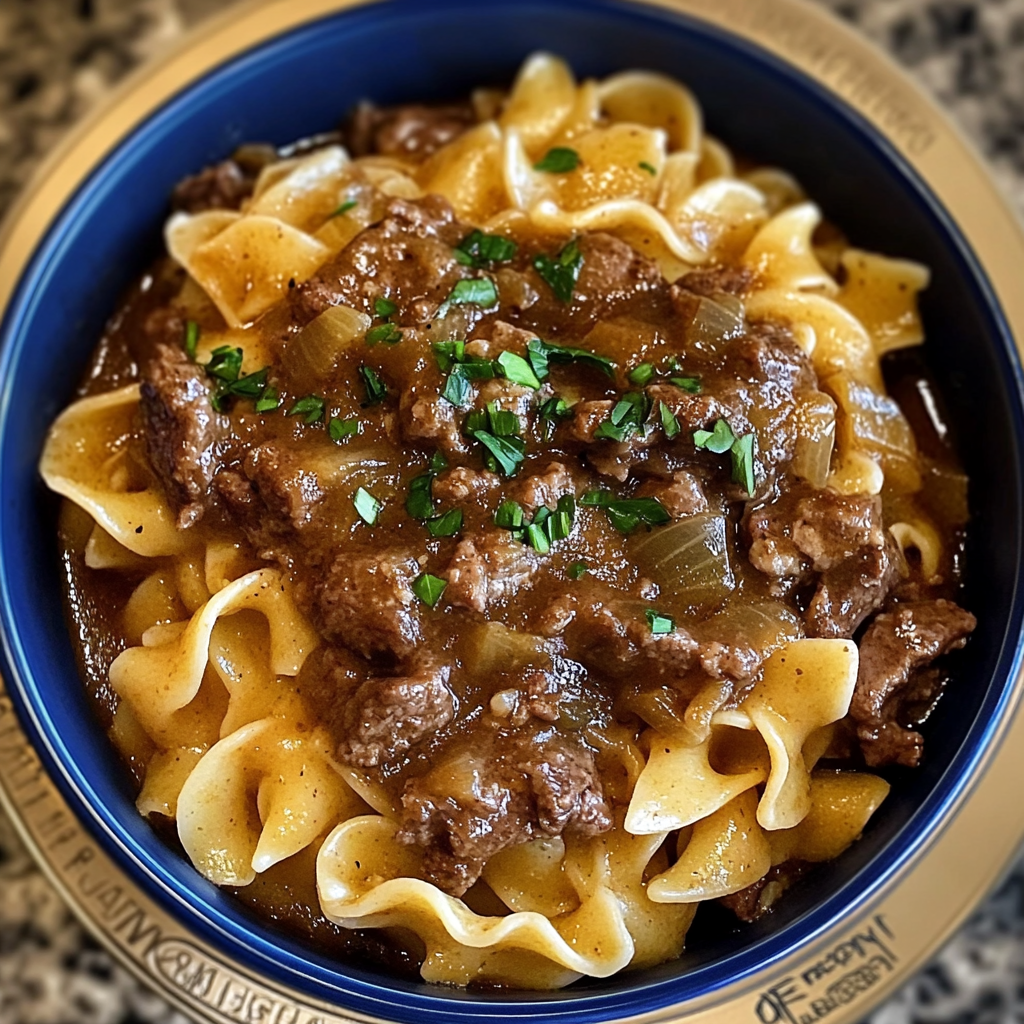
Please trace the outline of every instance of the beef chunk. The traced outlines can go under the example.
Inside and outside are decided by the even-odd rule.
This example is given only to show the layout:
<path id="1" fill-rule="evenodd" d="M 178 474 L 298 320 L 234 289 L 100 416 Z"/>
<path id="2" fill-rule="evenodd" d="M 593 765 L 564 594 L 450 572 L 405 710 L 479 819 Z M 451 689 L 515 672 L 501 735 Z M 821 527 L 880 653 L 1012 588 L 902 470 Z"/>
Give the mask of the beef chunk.
<path id="1" fill-rule="evenodd" d="M 255 179 L 233 160 L 226 160 L 182 180 L 175 188 L 172 194 L 172 205 L 174 209 L 196 214 L 208 210 L 238 210 L 245 199 L 252 195 Z"/>
<path id="2" fill-rule="evenodd" d="M 343 720 L 344 738 L 338 747 L 337 756 L 342 762 L 363 767 L 372 767 L 393 759 L 449 723 L 455 714 L 455 698 L 448 686 L 449 666 L 424 665 L 412 674 L 397 678 L 371 678 L 361 685 L 346 705 Z"/>
<path id="3" fill-rule="evenodd" d="M 963 646 L 976 624 L 975 617 L 949 600 L 900 603 L 890 611 L 877 616 L 867 629 L 860 644 L 860 668 L 849 713 L 857 723 L 857 734 L 867 763 L 873 766 L 892 762 L 914 767 L 920 760 L 922 739 L 918 733 L 901 725 L 900 720 L 904 698 L 917 699 L 920 692 L 914 684 L 920 673 L 937 657 Z"/>
<path id="4" fill-rule="evenodd" d="M 734 912 L 739 919 L 745 922 L 751 922 L 757 920 L 770 910 L 785 891 L 810 870 L 813 865 L 803 861 L 790 860 L 770 868 L 763 878 L 738 892 L 719 898 L 718 902 Z"/>
<path id="5" fill-rule="evenodd" d="M 315 509 L 324 496 L 315 471 L 303 468 L 301 458 L 297 452 L 269 442 L 253 448 L 245 459 L 245 472 L 255 491 L 270 512 L 296 530 L 301 530 L 312 521 Z"/>
<path id="6" fill-rule="evenodd" d="M 881 499 L 877 496 L 842 496 L 833 491 L 799 487 L 787 492 L 778 501 L 752 509 L 744 519 L 744 528 L 750 540 L 748 559 L 761 572 L 777 579 L 817 579 L 817 586 L 805 616 L 810 635 L 831 638 L 849 638 L 869 615 L 881 606 L 898 580 L 902 565 L 897 545 L 883 528 Z"/>
<path id="7" fill-rule="evenodd" d="M 561 496 L 574 493 L 574 482 L 572 474 L 566 466 L 559 462 L 551 462 L 542 473 L 532 475 L 516 482 L 511 491 L 511 497 L 521 503 L 530 515 L 543 505 L 554 511 Z"/>
<path id="8" fill-rule="evenodd" d="M 421 388 L 414 386 L 402 392 L 399 402 L 399 420 L 403 436 L 410 441 L 431 441 L 437 443 L 448 456 L 465 452 L 469 449 L 462 435 L 454 406 L 440 395 L 434 387 Z"/>
<path id="9" fill-rule="evenodd" d="M 708 511 L 709 507 L 701 482 L 694 474 L 686 471 L 677 471 L 668 479 L 651 478 L 643 482 L 636 492 L 636 497 L 656 497 L 674 519 L 678 519 Z"/>
<path id="10" fill-rule="evenodd" d="M 410 655 L 421 637 L 416 598 L 410 584 L 421 572 L 415 558 L 403 551 L 392 549 L 377 551 L 347 548 L 337 555 L 323 580 L 318 583 L 316 602 L 324 634 L 330 639 L 338 640 L 367 657 L 380 653 L 391 654 L 401 658 Z"/>
<path id="11" fill-rule="evenodd" d="M 204 512 L 211 483 L 218 468 L 218 445 L 230 434 L 227 418 L 215 412 L 210 403 L 210 393 L 203 369 L 188 359 L 181 346 L 159 343 L 143 375 L 140 407 L 144 437 L 149 460 L 178 516 L 178 526 L 183 529 L 198 521 Z"/>
<path id="12" fill-rule="evenodd" d="M 496 474 L 486 470 L 475 470 L 465 467 L 458 467 L 446 471 L 435 477 L 432 484 L 432 496 L 438 501 L 446 503 L 456 503 L 475 502 L 484 498 L 491 491 L 500 486 L 501 478 Z"/>
<path id="13" fill-rule="evenodd" d="M 381 108 L 364 101 L 356 107 L 343 127 L 343 140 L 354 157 L 378 154 L 416 160 L 423 160 L 462 134 L 478 121 L 472 103 L 429 106 L 412 104 Z"/>
<path id="14" fill-rule="evenodd" d="M 427 776 L 409 781 L 402 796 L 403 819 L 399 842 L 425 846 L 424 867 L 427 878 L 452 895 L 460 896 L 475 882 L 487 860 L 501 850 L 540 837 L 552 837 L 567 832 L 590 836 L 610 830 L 612 822 L 592 753 L 580 743 L 553 732 L 523 729 L 474 737 L 474 743 L 435 767 Z"/>
<path id="15" fill-rule="evenodd" d="M 448 583 L 445 595 L 450 604 L 485 612 L 489 604 L 512 596 L 528 585 L 533 575 L 543 563 L 541 557 L 529 546 L 515 539 L 506 531 L 495 531 L 466 536 L 458 545 L 446 572 Z"/>
<path id="16" fill-rule="evenodd" d="M 690 272 L 678 280 L 673 288 L 674 293 L 681 290 L 704 297 L 711 297 L 722 293 L 739 296 L 749 289 L 754 276 L 750 269 L 744 266 L 718 266 Z"/>
<path id="17" fill-rule="evenodd" d="M 402 312 L 403 323 L 429 322 L 457 282 L 471 273 L 455 259 L 453 248 L 469 230 L 457 222 L 447 201 L 438 196 L 428 196 L 420 200 L 392 199 L 381 222 L 366 229 L 312 277 L 292 291 L 293 316 L 297 323 L 307 323 L 329 306 L 348 305 L 374 316 L 373 301 L 384 295 L 397 303 Z"/>

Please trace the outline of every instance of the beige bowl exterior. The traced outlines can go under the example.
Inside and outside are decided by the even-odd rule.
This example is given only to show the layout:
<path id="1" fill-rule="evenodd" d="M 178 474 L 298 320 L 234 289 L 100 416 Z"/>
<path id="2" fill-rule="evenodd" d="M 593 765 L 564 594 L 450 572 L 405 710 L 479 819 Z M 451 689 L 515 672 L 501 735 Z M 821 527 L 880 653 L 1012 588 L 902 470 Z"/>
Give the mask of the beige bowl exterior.
<path id="1" fill-rule="evenodd" d="M 856 914 L 771 968 L 698 999 L 630 1020 L 639 1024 L 807 1024 L 827 1018 L 830 1024 L 858 1021 L 924 964 L 1001 877 L 1024 836 L 1024 801 L 1011 798 L 1024 778 L 1024 716 L 1018 706 L 1024 679 L 1016 678 L 1012 704 L 976 774 L 942 824 L 905 869 Z M 89 931 L 125 966 L 187 1015 L 212 1024 L 351 1024 L 366 1020 L 274 984 L 235 965 L 181 925 L 120 870 L 73 815 L 27 739 L 0 680 L 0 800 L 44 871 Z M 842 24 L 805 0 L 644 0 L 649 5 L 685 13 L 750 41 L 816 79 L 858 111 L 910 162 L 953 217 L 981 259 L 1020 349 L 1024 332 L 1024 291 L 1018 284 L 1024 261 L 1024 238 L 1014 216 L 975 153 L 932 102 L 888 58 Z M 330 13 L 361 5 L 365 0 L 256 0 L 206 22 L 165 57 L 128 79 L 103 109 L 78 128 L 45 164 L 0 230 L 0 310 L 7 304 L 24 267 L 58 211 L 90 171 L 121 139 L 182 88 L 240 52 Z"/>

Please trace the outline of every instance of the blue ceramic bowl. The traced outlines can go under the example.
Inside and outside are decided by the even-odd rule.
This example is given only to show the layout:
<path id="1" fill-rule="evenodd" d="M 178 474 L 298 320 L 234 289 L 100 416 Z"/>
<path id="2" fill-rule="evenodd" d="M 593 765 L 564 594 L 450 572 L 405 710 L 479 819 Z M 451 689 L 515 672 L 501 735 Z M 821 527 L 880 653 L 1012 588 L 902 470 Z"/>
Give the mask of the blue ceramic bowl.
<path id="1" fill-rule="evenodd" d="M 432 0 L 394 0 L 339 12 L 236 56 L 176 94 L 102 159 L 71 197 L 26 264 L 0 331 L 0 606 L 5 678 L 26 728 L 67 801 L 124 870 L 193 931 L 246 968 L 327 1004 L 397 1021 L 473 1022 L 494 1017 L 603 1021 L 677 1005 L 753 976 L 832 926 L 898 876 L 950 813 L 992 742 L 1018 667 L 1021 626 L 1022 460 L 1024 425 L 1020 366 L 1008 328 L 972 246 L 914 170 L 872 125 L 808 75 L 738 37 L 669 9 L 603 0 Z M 169 191 L 178 180 L 250 139 L 283 143 L 328 129 L 360 97 L 382 102 L 456 97 L 483 83 L 509 83 L 524 56 L 540 47 L 564 55 L 581 77 L 637 67 L 661 70 L 689 83 L 702 103 L 709 129 L 742 154 L 789 169 L 858 246 L 910 257 L 932 267 L 933 283 L 922 300 L 929 363 L 937 376 L 972 484 L 965 604 L 978 616 L 979 628 L 958 663 L 958 675 L 926 731 L 928 756 L 920 770 L 894 775 L 894 789 L 859 844 L 790 893 L 772 915 L 745 929 L 697 927 L 687 952 L 676 962 L 551 994 L 469 994 L 405 982 L 334 961 L 257 923 L 244 907 L 205 881 L 139 818 L 129 777 L 97 724 L 78 676 L 61 609 L 61 584 L 55 539 L 56 502 L 41 485 L 36 466 L 47 427 L 67 402 L 119 294 L 158 250 Z"/>

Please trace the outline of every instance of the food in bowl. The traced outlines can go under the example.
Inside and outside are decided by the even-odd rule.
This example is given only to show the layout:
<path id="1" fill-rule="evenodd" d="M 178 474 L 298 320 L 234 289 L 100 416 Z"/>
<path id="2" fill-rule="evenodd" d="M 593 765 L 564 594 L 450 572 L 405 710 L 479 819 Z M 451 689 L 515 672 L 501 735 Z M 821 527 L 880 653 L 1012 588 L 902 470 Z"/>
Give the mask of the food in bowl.
<path id="1" fill-rule="evenodd" d="M 964 644 L 975 618 L 955 604 L 967 488 L 915 349 L 924 339 L 915 299 L 929 278 L 923 266 L 853 249 L 783 170 L 745 166 L 703 131 L 698 103 L 677 81 L 641 71 L 578 84 L 562 61 L 542 54 L 528 60 L 509 93 L 482 89 L 466 105 L 357 109 L 343 132 L 280 151 L 255 146 L 181 184 L 166 229 L 168 255 L 145 273 L 108 325 L 78 400 L 54 423 L 40 466 L 49 487 L 67 498 L 60 531 L 82 671 L 139 786 L 139 812 L 173 828 L 196 869 L 274 918 L 303 919 L 310 933 L 375 929 L 429 981 L 548 988 L 678 957 L 699 904 L 716 899 L 752 920 L 812 865 L 838 857 L 861 833 L 890 787 L 872 768 L 921 760 L 920 724 L 942 693 L 942 656 Z"/>

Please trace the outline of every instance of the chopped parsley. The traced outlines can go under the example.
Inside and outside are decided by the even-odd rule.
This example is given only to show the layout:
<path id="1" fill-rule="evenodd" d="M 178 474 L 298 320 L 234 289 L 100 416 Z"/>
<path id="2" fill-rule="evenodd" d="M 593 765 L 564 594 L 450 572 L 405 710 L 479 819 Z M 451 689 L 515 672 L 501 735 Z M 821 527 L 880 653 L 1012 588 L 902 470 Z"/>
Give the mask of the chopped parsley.
<path id="1" fill-rule="evenodd" d="M 298 399 L 288 411 L 286 415 L 290 416 L 299 415 L 307 425 L 312 425 L 322 421 L 325 413 L 325 400 L 321 396 L 310 394 Z"/>
<path id="2" fill-rule="evenodd" d="M 568 572 L 569 577 L 574 581 L 580 579 L 589 572 L 590 566 L 584 561 L 576 561 L 569 567 Z"/>
<path id="3" fill-rule="evenodd" d="M 268 385 L 264 390 L 261 396 L 255 403 L 255 410 L 258 414 L 273 411 L 280 407 L 281 401 L 278 390 Z"/>
<path id="4" fill-rule="evenodd" d="M 424 573 L 416 578 L 411 584 L 411 588 L 416 596 L 425 604 L 430 607 L 434 607 L 438 602 L 447 586 L 447 581 L 433 575 Z"/>
<path id="5" fill-rule="evenodd" d="M 609 419 L 600 424 L 594 434 L 595 439 L 608 439 L 621 442 L 631 434 L 642 430 L 650 411 L 650 401 L 643 392 L 629 392 L 613 407 Z"/>
<path id="6" fill-rule="evenodd" d="M 388 344 L 396 344 L 402 340 L 402 331 L 393 323 L 387 322 L 370 328 L 365 335 L 365 340 L 368 345 L 372 346 L 381 342 Z"/>
<path id="7" fill-rule="evenodd" d="M 579 165 L 581 161 L 577 151 L 568 147 L 554 147 L 548 151 L 544 157 L 534 165 L 534 170 L 550 173 L 568 173 L 574 171 Z"/>
<path id="8" fill-rule="evenodd" d="M 702 385 L 700 379 L 696 377 L 687 377 L 677 376 L 670 378 L 670 383 L 691 394 L 700 394 L 702 391 Z"/>
<path id="9" fill-rule="evenodd" d="M 360 430 L 360 424 L 357 418 L 343 419 L 336 417 L 332 417 L 328 424 L 328 433 L 331 439 L 336 442 L 340 442 L 350 437 L 358 435 Z"/>
<path id="10" fill-rule="evenodd" d="M 517 502 L 513 500 L 505 500 L 499 505 L 494 517 L 495 525 L 506 530 L 517 531 L 523 529 L 525 525 L 525 513 L 523 507 Z"/>
<path id="11" fill-rule="evenodd" d="M 732 477 L 733 481 L 743 487 L 748 495 L 753 495 L 755 486 L 754 456 L 755 442 L 755 434 L 751 433 L 737 439 L 731 449 Z"/>
<path id="12" fill-rule="evenodd" d="M 393 301 L 385 297 L 378 297 L 374 303 L 374 308 L 377 316 L 385 319 L 395 314 L 398 310 L 397 304 Z"/>
<path id="13" fill-rule="evenodd" d="M 241 377 L 234 381 L 226 384 L 225 389 L 230 395 L 257 400 L 263 396 L 267 388 L 267 376 L 269 372 L 269 367 L 265 367 L 254 373 Z"/>
<path id="14" fill-rule="evenodd" d="M 267 386 L 268 366 L 252 374 L 240 377 L 243 355 L 241 347 L 221 346 L 213 351 L 210 362 L 205 365 L 206 372 L 217 383 L 210 400 L 215 412 L 226 412 L 228 398 L 246 398 L 256 402 L 256 411 L 261 412 L 277 407 L 279 403 L 276 390 Z M 266 407 L 263 400 L 269 396 L 275 403 Z"/>
<path id="15" fill-rule="evenodd" d="M 539 253 L 533 260 L 533 266 L 561 302 L 566 303 L 570 302 L 583 264 L 583 256 L 576 239 L 573 239 L 554 257 Z"/>
<path id="16" fill-rule="evenodd" d="M 363 487 L 359 487 L 353 498 L 353 504 L 358 515 L 367 525 L 374 526 L 383 507 L 382 503 Z"/>
<path id="17" fill-rule="evenodd" d="M 675 629 L 675 620 L 670 616 L 659 613 L 656 609 L 648 608 L 645 613 L 652 634 L 661 635 L 672 633 Z"/>
<path id="18" fill-rule="evenodd" d="M 200 329 L 198 323 L 193 320 L 187 320 L 185 327 L 184 349 L 189 359 L 195 361 L 197 352 L 197 348 L 200 335 Z"/>
<path id="19" fill-rule="evenodd" d="M 436 362 L 441 372 L 447 372 L 457 363 L 465 361 L 465 348 L 466 342 L 462 340 L 454 340 L 434 343 L 433 348 Z"/>
<path id="20" fill-rule="evenodd" d="M 680 432 L 681 426 L 678 419 L 671 409 L 663 402 L 659 402 L 659 413 L 662 427 L 667 438 L 672 439 L 676 437 Z"/>
<path id="21" fill-rule="evenodd" d="M 362 406 L 366 407 L 378 404 L 387 397 L 387 388 L 377 372 L 372 368 L 364 365 L 359 367 L 359 373 L 363 383 L 366 395 L 366 399 Z"/>
<path id="22" fill-rule="evenodd" d="M 328 219 L 333 219 L 333 218 L 344 214 L 353 208 L 358 205 L 357 200 L 353 199 L 348 199 L 340 204 L 330 215 Z"/>
<path id="23" fill-rule="evenodd" d="M 521 438 L 497 436 L 489 431 L 481 429 L 474 429 L 471 434 L 486 450 L 490 454 L 490 459 L 485 458 L 488 468 L 492 468 L 490 462 L 506 477 L 514 476 L 524 458 L 525 452 L 525 444 Z"/>
<path id="24" fill-rule="evenodd" d="M 584 494 L 580 501 L 582 505 L 602 508 L 606 512 L 613 527 L 623 533 L 630 533 L 641 523 L 651 526 L 663 525 L 669 522 L 671 517 L 660 501 L 653 497 L 649 498 L 617 499 L 610 491 L 591 491 Z"/>
<path id="25" fill-rule="evenodd" d="M 554 511 L 543 505 L 535 511 L 531 522 L 527 523 L 523 507 L 516 501 L 506 500 L 497 509 L 494 520 L 497 527 L 509 530 L 518 539 L 528 544 L 541 554 L 547 554 L 553 545 L 569 537 L 574 527 L 576 510 L 576 499 L 571 494 L 560 497 Z"/>
<path id="26" fill-rule="evenodd" d="M 505 377 L 514 383 L 531 388 L 535 390 L 540 388 L 541 383 L 529 361 L 521 356 L 510 351 L 503 351 L 496 361 L 501 368 Z"/>
<path id="27" fill-rule="evenodd" d="M 490 308 L 498 302 L 498 292 L 494 281 L 488 277 L 466 279 L 458 281 L 438 311 L 438 317 L 444 316 L 450 306 L 457 305 L 475 304 L 485 308 Z"/>
<path id="28" fill-rule="evenodd" d="M 441 451 L 436 451 L 432 456 L 429 463 L 427 472 L 412 479 L 409 485 L 409 493 L 405 504 L 406 510 L 411 517 L 420 520 L 429 520 L 434 514 L 434 504 L 432 498 L 432 485 L 434 477 L 448 467 L 447 460 Z"/>
<path id="29" fill-rule="evenodd" d="M 652 176 L 656 176 L 658 172 L 656 168 L 650 163 L 646 161 L 641 161 L 638 165 L 640 168 L 648 173 Z"/>
<path id="30" fill-rule="evenodd" d="M 471 391 L 469 380 L 463 372 L 461 366 L 455 366 L 449 375 L 440 395 L 456 408 L 462 408 L 468 403 Z"/>
<path id="31" fill-rule="evenodd" d="M 237 380 L 240 374 L 243 358 L 243 350 L 239 347 L 225 346 L 219 347 L 212 352 L 210 362 L 204 365 L 208 375 L 223 383 L 231 383 Z"/>
<path id="32" fill-rule="evenodd" d="M 455 249 L 455 258 L 463 265 L 483 269 L 493 263 L 508 262 L 514 258 L 518 249 L 517 243 L 501 235 L 487 234 L 478 230 L 474 230 L 462 240 Z"/>
<path id="33" fill-rule="evenodd" d="M 461 531 L 463 524 L 463 513 L 461 509 L 452 509 L 437 517 L 427 520 L 425 524 L 429 533 L 435 537 L 452 537 Z"/>
<path id="34" fill-rule="evenodd" d="M 538 379 L 542 381 L 549 375 L 549 364 L 563 364 L 578 363 L 597 369 L 610 377 L 614 376 L 617 363 L 612 360 L 588 350 L 552 344 L 537 338 L 528 343 L 528 358 Z"/>
<path id="35" fill-rule="evenodd" d="M 551 544 L 543 525 L 535 523 L 527 527 L 526 534 L 526 538 L 531 547 L 540 554 L 547 554 L 550 550 Z"/>
<path id="36" fill-rule="evenodd" d="M 695 446 L 699 449 L 704 449 L 720 455 L 729 450 L 735 442 L 736 438 L 728 423 L 723 419 L 718 419 L 715 423 L 712 431 L 702 430 L 693 431 L 693 438 Z"/>
<path id="37" fill-rule="evenodd" d="M 654 365 L 648 362 L 641 363 L 628 373 L 628 378 L 630 382 L 637 386 L 643 387 L 649 383 L 654 374 Z"/>
<path id="38" fill-rule="evenodd" d="M 565 419 L 572 415 L 571 410 L 564 398 L 557 396 L 553 396 L 540 405 L 538 412 L 542 419 L 555 423 Z"/>

